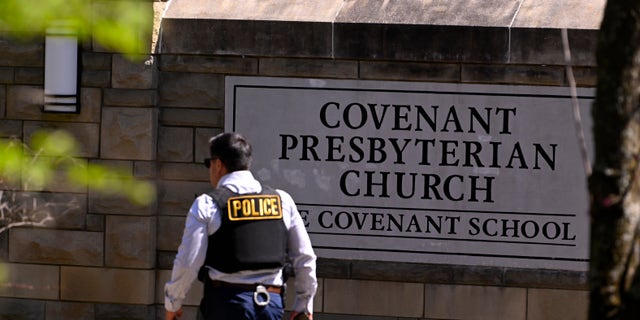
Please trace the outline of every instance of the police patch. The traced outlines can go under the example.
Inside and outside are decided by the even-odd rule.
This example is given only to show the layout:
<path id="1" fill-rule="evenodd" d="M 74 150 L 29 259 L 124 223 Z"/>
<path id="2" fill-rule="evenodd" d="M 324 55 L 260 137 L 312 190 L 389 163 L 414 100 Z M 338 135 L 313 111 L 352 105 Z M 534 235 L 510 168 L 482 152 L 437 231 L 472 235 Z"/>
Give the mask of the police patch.
<path id="1" fill-rule="evenodd" d="M 229 197 L 227 203 L 229 220 L 233 221 L 246 220 L 259 220 L 282 219 L 282 209 L 279 195 L 241 195 L 243 196 Z"/>

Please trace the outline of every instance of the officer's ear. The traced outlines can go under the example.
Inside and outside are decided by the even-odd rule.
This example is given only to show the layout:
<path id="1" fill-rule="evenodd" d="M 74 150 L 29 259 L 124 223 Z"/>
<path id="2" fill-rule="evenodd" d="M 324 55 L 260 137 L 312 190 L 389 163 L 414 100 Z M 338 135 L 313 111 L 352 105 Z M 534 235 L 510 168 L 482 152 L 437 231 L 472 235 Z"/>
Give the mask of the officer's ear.
<path id="1" fill-rule="evenodd" d="M 213 165 L 217 166 L 214 168 L 219 171 L 217 172 L 222 172 L 224 176 L 224 174 L 228 173 L 228 169 L 224 164 L 219 158 L 214 158 L 216 159 L 212 159 L 212 165 Z"/>

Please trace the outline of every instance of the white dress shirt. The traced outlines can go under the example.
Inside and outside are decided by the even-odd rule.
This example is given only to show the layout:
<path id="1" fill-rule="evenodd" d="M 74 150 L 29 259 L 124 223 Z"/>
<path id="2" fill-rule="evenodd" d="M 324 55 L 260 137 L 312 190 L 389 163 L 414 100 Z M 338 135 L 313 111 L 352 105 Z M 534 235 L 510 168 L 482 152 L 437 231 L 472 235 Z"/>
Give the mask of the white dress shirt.
<path id="1" fill-rule="evenodd" d="M 220 228 L 221 222 L 220 212 L 217 205 L 209 195 L 203 194 L 194 201 L 188 213 L 181 244 L 174 262 L 171 279 L 165 286 L 165 308 L 169 311 L 175 312 L 181 308 L 184 299 L 205 260 L 208 245 L 218 245 L 214 243 L 208 243 L 208 236 L 214 233 Z M 312 313 L 313 309 L 313 298 L 317 290 L 316 267 L 316 257 L 302 219 L 291 196 L 282 190 L 275 190 L 280 194 L 283 213 L 283 220 L 288 233 L 288 254 L 295 271 L 295 281 L 296 297 L 292 310 L 299 312 Z M 266 285 L 283 286 L 282 272 L 281 268 L 258 270 L 250 270 L 231 273 L 224 273 L 209 267 L 209 277 L 213 280 L 217 280 L 231 283 L 252 284 L 258 283 Z M 250 171 L 234 171 L 223 176 L 218 183 L 218 187 L 225 187 L 238 194 L 262 192 L 261 183 L 255 179 Z"/>

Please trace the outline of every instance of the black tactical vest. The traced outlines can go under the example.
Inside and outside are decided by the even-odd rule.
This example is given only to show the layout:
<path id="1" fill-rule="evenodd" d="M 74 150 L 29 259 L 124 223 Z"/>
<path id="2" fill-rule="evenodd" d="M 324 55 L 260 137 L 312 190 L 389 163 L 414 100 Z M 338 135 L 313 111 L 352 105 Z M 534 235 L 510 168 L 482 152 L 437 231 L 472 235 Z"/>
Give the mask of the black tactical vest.
<path id="1" fill-rule="evenodd" d="M 221 226 L 215 233 L 209 236 L 205 265 L 226 273 L 231 273 L 246 270 L 253 270 L 279 268 L 285 266 L 287 242 L 287 233 L 283 218 L 282 206 L 280 197 L 274 189 L 263 186 L 262 192 L 253 194 L 237 194 L 226 188 L 219 188 L 209 193 L 218 206 L 221 218 Z"/>

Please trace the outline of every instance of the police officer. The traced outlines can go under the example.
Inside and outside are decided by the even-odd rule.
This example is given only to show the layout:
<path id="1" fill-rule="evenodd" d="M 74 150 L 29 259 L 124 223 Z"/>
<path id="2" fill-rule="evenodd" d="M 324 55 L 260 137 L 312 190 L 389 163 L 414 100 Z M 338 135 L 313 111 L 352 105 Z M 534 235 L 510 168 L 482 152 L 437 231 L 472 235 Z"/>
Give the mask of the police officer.
<path id="1" fill-rule="evenodd" d="M 182 302 L 191 285 L 200 272 L 205 288 L 200 307 L 201 314 L 206 320 L 281 319 L 284 313 L 282 297 L 284 282 L 283 270 L 286 262 L 290 262 L 295 273 L 295 288 L 296 292 L 291 319 L 311 318 L 313 299 L 317 288 L 316 269 L 316 257 L 302 220 L 294 202 L 289 194 L 281 190 L 274 190 L 258 182 L 249 170 L 252 158 L 250 144 L 242 135 L 235 133 L 223 133 L 211 138 L 209 144 L 211 158 L 205 159 L 205 164 L 208 169 L 211 183 L 215 188 L 213 192 L 201 195 L 194 201 L 188 213 L 182 241 L 174 262 L 171 279 L 165 286 L 165 307 L 167 320 L 179 319 L 182 315 Z"/>

